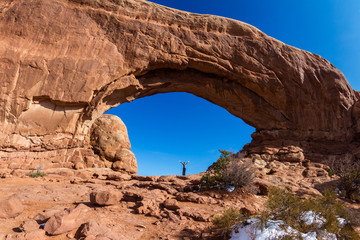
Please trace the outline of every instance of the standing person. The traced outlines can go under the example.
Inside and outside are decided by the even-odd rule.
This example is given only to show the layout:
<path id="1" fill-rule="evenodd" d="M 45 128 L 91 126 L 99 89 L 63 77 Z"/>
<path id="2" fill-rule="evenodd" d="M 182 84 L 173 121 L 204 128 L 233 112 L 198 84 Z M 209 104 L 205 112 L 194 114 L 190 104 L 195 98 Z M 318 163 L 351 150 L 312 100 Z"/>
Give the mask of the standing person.
<path id="1" fill-rule="evenodd" d="M 188 161 L 187 163 L 179 161 L 183 166 L 183 170 L 182 175 L 185 176 L 186 172 L 186 165 L 190 162 Z"/>

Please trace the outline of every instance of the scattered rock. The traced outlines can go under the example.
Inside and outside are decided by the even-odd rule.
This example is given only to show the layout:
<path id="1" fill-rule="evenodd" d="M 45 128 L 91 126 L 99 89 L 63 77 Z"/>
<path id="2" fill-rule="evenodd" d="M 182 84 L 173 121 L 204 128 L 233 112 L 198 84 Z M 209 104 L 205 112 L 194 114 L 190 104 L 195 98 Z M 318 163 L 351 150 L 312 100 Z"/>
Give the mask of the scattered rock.
<path id="1" fill-rule="evenodd" d="M 11 196 L 8 198 L 0 201 L 0 218 L 12 218 L 17 216 L 22 213 L 24 209 L 23 205 L 21 201 L 18 197 L 14 196 Z"/>
<path id="2" fill-rule="evenodd" d="M 82 224 L 89 220 L 89 219 L 91 215 L 91 209 L 85 205 L 83 204 L 79 204 L 78 206 L 72 209 L 66 209 L 64 212 L 56 214 L 49 219 L 46 223 L 44 227 L 44 230 L 50 235 L 57 235 L 68 232 L 79 227 Z"/>
<path id="3" fill-rule="evenodd" d="M 31 221 L 27 221 L 21 224 L 19 228 L 20 228 L 21 231 L 26 232 L 30 232 L 36 230 L 40 228 L 40 225 L 34 220 L 29 220 Z"/>
<path id="4" fill-rule="evenodd" d="M 190 192 L 188 193 L 184 192 L 180 192 L 176 194 L 176 199 L 179 201 L 187 202 L 191 202 L 203 204 L 215 204 L 219 202 L 211 197 L 203 196 Z"/>
<path id="5" fill-rule="evenodd" d="M 122 193 L 121 193 L 117 191 L 111 191 L 107 190 L 107 191 L 94 192 L 90 193 L 90 199 L 91 203 L 98 205 L 104 206 L 107 205 L 114 205 L 119 203 L 123 196 Z"/>
<path id="6" fill-rule="evenodd" d="M 210 215 L 205 211 L 189 207 L 185 207 L 181 208 L 176 211 L 179 215 L 180 216 L 184 216 L 189 217 L 197 221 L 201 221 L 206 222 L 210 221 Z"/>
<path id="7" fill-rule="evenodd" d="M 161 216 L 161 212 L 160 205 L 158 201 L 154 199 L 149 199 L 145 200 L 142 200 L 139 207 L 136 209 L 137 213 L 142 214 L 149 216 L 152 216 L 160 218 Z"/>
<path id="8" fill-rule="evenodd" d="M 42 212 L 37 214 L 34 218 L 34 220 L 38 221 L 42 223 L 46 222 L 48 219 L 56 214 L 63 212 L 65 208 L 63 207 L 58 206 L 54 206 L 54 207 L 47 209 Z"/>
<path id="9" fill-rule="evenodd" d="M 180 208 L 176 199 L 168 199 L 164 201 L 163 204 L 164 207 L 170 210 L 176 210 Z"/>
<path id="10" fill-rule="evenodd" d="M 275 186 L 275 185 L 267 181 L 260 179 L 255 179 L 253 182 L 254 187 L 257 191 L 257 194 L 262 195 L 266 195 L 270 192 L 269 191 L 270 188 Z"/>
<path id="11" fill-rule="evenodd" d="M 103 234 L 109 230 L 105 225 L 101 224 L 100 224 L 94 220 L 92 220 L 88 222 L 83 224 L 79 229 L 80 235 L 82 237 L 95 236 Z"/>

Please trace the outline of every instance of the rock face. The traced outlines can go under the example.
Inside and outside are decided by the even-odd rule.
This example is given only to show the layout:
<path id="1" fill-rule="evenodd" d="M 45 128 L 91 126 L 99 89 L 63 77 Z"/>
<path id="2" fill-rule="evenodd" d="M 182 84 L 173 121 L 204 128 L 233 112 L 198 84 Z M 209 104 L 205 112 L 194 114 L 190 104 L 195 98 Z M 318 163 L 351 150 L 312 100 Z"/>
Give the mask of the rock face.
<path id="1" fill-rule="evenodd" d="M 258 148 L 257 154 L 264 154 L 269 146 L 278 154 L 282 147 L 292 146 L 301 148 L 305 158 L 310 159 L 348 154 L 359 155 L 360 111 L 359 94 L 350 87 L 343 74 L 326 60 L 317 55 L 289 46 L 266 35 L 256 28 L 242 22 L 215 16 L 193 14 L 172 9 L 141 0 L 99 0 L 95 1 L 75 0 L 2 0 L 0 4 L 0 159 L 0 168 L 34 168 L 42 163 L 46 167 L 83 167 L 73 162 L 82 161 L 84 166 L 98 167 L 102 165 L 88 147 L 90 140 L 90 129 L 95 120 L 107 110 L 122 103 L 159 93 L 174 92 L 188 92 L 217 104 L 257 129 L 252 142 L 246 149 L 247 153 Z M 119 162 L 114 168 L 123 168 Z"/>
<path id="2" fill-rule="evenodd" d="M 110 167 L 114 170 L 126 172 L 131 173 L 137 173 L 137 164 L 136 159 L 134 155 L 130 150 L 131 146 L 128 135 L 126 126 L 119 117 L 112 115 L 103 115 L 95 121 L 91 129 L 90 143 L 95 152 L 99 154 L 107 164 Z"/>

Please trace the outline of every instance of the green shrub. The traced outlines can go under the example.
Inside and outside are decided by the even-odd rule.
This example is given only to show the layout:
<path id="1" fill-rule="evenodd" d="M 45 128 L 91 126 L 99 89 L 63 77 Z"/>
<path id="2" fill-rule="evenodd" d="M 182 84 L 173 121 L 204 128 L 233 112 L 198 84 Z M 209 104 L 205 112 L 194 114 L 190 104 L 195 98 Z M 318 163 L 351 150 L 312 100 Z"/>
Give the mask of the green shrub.
<path id="1" fill-rule="evenodd" d="M 224 211 L 221 215 L 215 216 L 212 218 L 212 222 L 216 230 L 220 231 L 222 235 L 226 235 L 230 233 L 232 229 L 232 226 L 236 225 L 245 220 L 247 217 L 245 214 L 241 213 L 241 211 L 237 209 L 233 208 L 229 208 L 224 210 Z"/>
<path id="2" fill-rule="evenodd" d="M 228 186 L 241 187 L 248 186 L 252 181 L 254 177 L 254 170 L 250 162 L 241 162 L 240 159 L 233 158 L 233 153 L 225 150 L 218 150 L 221 154 L 217 161 L 210 166 L 207 171 L 203 176 L 201 180 L 201 185 L 204 187 L 212 187 L 216 185 L 224 186 Z"/>
<path id="3" fill-rule="evenodd" d="M 261 214 L 259 218 L 263 224 L 267 222 L 267 220 L 271 219 L 284 221 L 288 225 L 302 233 L 311 232 L 316 232 L 320 234 L 325 230 L 336 235 L 340 239 L 360 239 L 356 233 L 352 228 L 350 224 L 353 221 L 343 205 L 341 201 L 337 200 L 337 194 L 333 191 L 326 191 L 323 196 L 321 196 L 309 199 L 301 199 L 293 194 L 289 190 L 276 188 L 271 188 L 269 192 L 268 199 L 266 203 L 267 211 Z M 324 220 L 322 225 L 315 223 L 308 225 L 304 222 L 303 217 L 304 212 L 308 212 L 311 211 Z M 338 217 L 346 219 L 346 224 L 342 227 L 338 221 Z"/>
<path id="4" fill-rule="evenodd" d="M 222 174 L 222 173 L 226 168 L 230 162 L 232 158 L 231 156 L 232 154 L 233 153 L 225 150 L 218 150 L 221 154 L 217 161 L 212 164 L 208 169 L 206 173 L 203 176 L 201 180 L 201 185 L 206 187 L 210 187 L 215 185 L 219 183 L 223 183 L 224 181 Z"/>
<path id="5" fill-rule="evenodd" d="M 41 171 L 42 170 L 33 170 L 31 171 L 29 176 L 33 178 L 42 177 L 46 176 L 47 175 L 46 173 Z"/>

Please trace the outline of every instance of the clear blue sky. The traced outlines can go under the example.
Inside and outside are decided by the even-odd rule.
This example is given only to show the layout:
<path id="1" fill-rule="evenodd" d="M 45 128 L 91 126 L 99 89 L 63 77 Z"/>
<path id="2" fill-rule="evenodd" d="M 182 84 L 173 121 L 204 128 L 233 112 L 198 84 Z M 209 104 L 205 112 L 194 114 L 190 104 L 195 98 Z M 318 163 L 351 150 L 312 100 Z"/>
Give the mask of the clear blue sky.
<path id="1" fill-rule="evenodd" d="M 179 161 L 190 161 L 188 168 L 188 173 L 198 173 L 205 170 L 219 155 L 216 149 L 223 149 L 237 151 L 241 149 L 243 145 L 251 141 L 250 134 L 255 130 L 230 114 L 225 110 L 202 99 L 186 93 L 169 93 L 138 99 L 130 103 L 126 103 L 112 109 L 106 113 L 118 115 L 127 126 L 133 151 L 138 159 L 139 175 L 149 175 L 181 174 L 181 166 Z M 354 0 L 250 0 L 223 0 L 219 1 L 209 0 L 205 1 L 195 0 L 153 0 L 152 2 L 178 9 L 197 13 L 218 15 L 239 20 L 251 24 L 267 34 L 287 44 L 318 54 L 327 59 L 343 72 L 355 91 L 360 89 L 360 0 Z"/>

